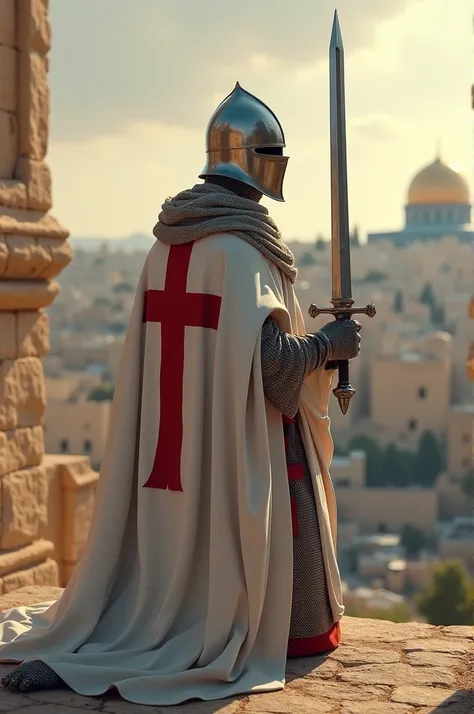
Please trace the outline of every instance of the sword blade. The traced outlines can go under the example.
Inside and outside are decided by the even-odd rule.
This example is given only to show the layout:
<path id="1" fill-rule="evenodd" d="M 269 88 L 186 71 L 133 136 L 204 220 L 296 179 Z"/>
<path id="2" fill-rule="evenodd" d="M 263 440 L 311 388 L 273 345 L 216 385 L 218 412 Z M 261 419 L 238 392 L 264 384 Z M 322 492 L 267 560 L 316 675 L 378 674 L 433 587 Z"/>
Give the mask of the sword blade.
<path id="1" fill-rule="evenodd" d="M 344 50 L 338 15 L 336 9 L 332 29 L 329 53 L 330 75 L 330 142 L 331 164 L 331 215 L 332 237 L 332 299 L 352 299 L 348 197 L 347 166 L 346 133 L 345 98 L 344 59 Z"/>

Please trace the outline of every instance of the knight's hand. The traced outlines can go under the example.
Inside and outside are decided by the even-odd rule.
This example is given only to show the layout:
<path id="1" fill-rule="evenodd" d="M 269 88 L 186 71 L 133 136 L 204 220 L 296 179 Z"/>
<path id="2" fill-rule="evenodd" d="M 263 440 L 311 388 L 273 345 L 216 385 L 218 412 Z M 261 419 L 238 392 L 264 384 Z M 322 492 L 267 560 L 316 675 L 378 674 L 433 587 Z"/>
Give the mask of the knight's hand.
<path id="1" fill-rule="evenodd" d="M 354 358 L 359 354 L 361 338 L 360 336 L 361 324 L 355 320 L 350 319 L 348 320 L 334 320 L 329 322 L 322 327 L 320 331 L 327 339 L 329 343 L 329 361 L 349 360 Z"/>

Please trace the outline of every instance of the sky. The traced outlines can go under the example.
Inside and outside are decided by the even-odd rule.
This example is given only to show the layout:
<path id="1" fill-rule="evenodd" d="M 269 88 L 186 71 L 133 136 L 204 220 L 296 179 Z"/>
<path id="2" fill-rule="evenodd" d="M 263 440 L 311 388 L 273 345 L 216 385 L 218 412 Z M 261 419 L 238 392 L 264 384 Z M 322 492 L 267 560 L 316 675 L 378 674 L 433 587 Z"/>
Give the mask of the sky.
<path id="1" fill-rule="evenodd" d="M 207 122 L 217 104 L 231 91 L 237 81 L 272 107 L 284 127 L 290 159 L 285 181 L 285 204 L 264 200 L 286 239 L 313 240 L 317 234 L 330 235 L 328 48 L 335 0 L 239 0 L 235 5 L 229 0 L 50 0 L 53 41 L 50 67 L 51 119 L 48 161 L 53 171 L 54 215 L 77 237 L 117 237 L 150 232 L 165 198 L 193 185 L 205 162 L 204 137 Z M 364 232 L 399 228 L 403 220 L 403 206 L 409 181 L 417 170 L 434 160 L 438 144 L 444 161 L 463 173 L 472 185 L 473 127 L 470 105 L 474 43 L 471 0 L 339 0 L 338 9 L 345 48 L 348 167 L 351 223 Z"/>

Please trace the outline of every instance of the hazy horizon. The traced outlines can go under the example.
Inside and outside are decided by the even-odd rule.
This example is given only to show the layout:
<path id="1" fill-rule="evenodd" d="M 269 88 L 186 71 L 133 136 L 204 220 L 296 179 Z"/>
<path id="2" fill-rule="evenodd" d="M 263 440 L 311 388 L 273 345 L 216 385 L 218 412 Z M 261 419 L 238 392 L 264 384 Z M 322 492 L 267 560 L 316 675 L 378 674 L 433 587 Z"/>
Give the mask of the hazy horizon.
<path id="1" fill-rule="evenodd" d="M 204 132 L 207 121 L 217 103 L 231 90 L 236 80 L 270 104 L 284 125 L 290 159 L 285 188 L 286 204 L 265 201 L 286 238 L 312 240 L 318 232 L 329 235 L 328 61 L 327 54 L 334 4 L 327 1 L 297 0 L 291 4 L 281 0 L 241 0 L 237 12 L 223 12 L 221 2 L 210 0 L 188 6 L 185 0 L 136 0 L 133 4 L 123 0 L 82 0 L 81 4 L 52 0 L 51 115 L 49 162 L 53 170 L 54 214 L 76 237 L 121 237 L 139 233 L 150 234 L 164 198 L 193 184 L 204 163 Z M 375 0 L 339 0 L 338 6 L 346 53 L 346 67 L 349 181 L 351 224 L 358 224 L 363 232 L 399 228 L 403 219 L 402 207 L 411 175 L 434 159 L 440 141 L 442 158 L 472 181 L 472 122 L 470 104 L 472 52 L 472 3 L 467 0 L 392 0 L 389 7 Z"/>

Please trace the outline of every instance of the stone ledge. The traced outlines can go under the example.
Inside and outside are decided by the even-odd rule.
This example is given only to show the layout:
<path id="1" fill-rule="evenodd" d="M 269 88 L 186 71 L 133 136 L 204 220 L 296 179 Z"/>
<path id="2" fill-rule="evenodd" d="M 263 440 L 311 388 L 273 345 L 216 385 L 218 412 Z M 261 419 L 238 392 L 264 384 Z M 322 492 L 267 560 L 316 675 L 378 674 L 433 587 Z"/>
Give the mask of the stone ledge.
<path id="1" fill-rule="evenodd" d="M 54 548 L 53 543 L 43 540 L 39 540 L 22 548 L 13 549 L 0 554 L 0 593 L 4 594 L 15 592 L 26 586 L 30 587 L 55 586 L 59 585 L 59 575 L 58 564 L 49 556 L 53 554 Z"/>
<path id="2" fill-rule="evenodd" d="M 14 570 L 25 569 L 30 566 L 39 563 L 44 560 L 53 553 L 54 547 L 52 543 L 44 540 L 39 540 L 31 544 L 18 550 L 14 549 L 8 552 L 4 552 L 0 554 L 0 577 L 9 574 Z"/>
<path id="3" fill-rule="evenodd" d="M 73 254 L 71 246 L 67 240 L 44 236 L 34 237 L 27 235 L 14 234 L 10 235 L 0 236 L 0 274 L 4 280 L 42 280 L 54 278 L 70 263 Z"/>
<path id="4" fill-rule="evenodd" d="M 2 581 L 3 592 L 6 593 L 14 592 L 23 587 L 59 586 L 59 571 L 57 562 L 50 558 L 30 567 L 20 570 L 16 570 L 3 578 Z"/>
<path id="5" fill-rule="evenodd" d="M 27 586 L 4 595 L 0 596 L 0 611 L 4 611 L 15 607 L 26 606 L 39 602 L 38 597 L 41 597 L 41 602 L 48 602 L 59 598 L 63 591 L 62 588 L 51 586 Z M 0 711 L 4 710 L 0 706 Z"/>
<path id="6" fill-rule="evenodd" d="M 337 714 L 473 714 L 474 698 L 472 666 L 469 662 L 474 643 L 474 630 L 468 627 L 435 627 L 419 623 L 394 624 L 389 622 L 346 617 L 342 621 L 343 643 L 337 651 L 326 657 L 290 660 L 287 671 L 287 686 L 283 692 L 246 696 L 219 702 L 190 702 L 178 707 L 148 707 L 129 704 L 113 693 L 97 698 L 83 697 L 66 690 L 32 693 L 28 696 L 0 691 L 0 711 L 16 711 L 29 706 L 32 712 L 101 712 L 107 714 L 210 714 Z M 54 588 L 26 588 L 0 598 L 0 610 L 55 599 L 61 591 Z M 437 657 L 431 662 L 415 663 L 407 659 L 407 653 L 415 652 Z M 12 668 L 8 665 L 0 665 L 0 676 Z"/>
<path id="7" fill-rule="evenodd" d="M 0 234 L 17 234 L 35 237 L 46 237 L 66 240 L 70 234 L 52 215 L 39 211 L 16 210 L 2 207 L 0 214 Z"/>
<path id="8" fill-rule="evenodd" d="M 60 286 L 57 282 L 44 280 L 4 280 L 0 279 L 0 311 L 32 311 L 41 309 L 47 307 L 53 303 L 60 290 Z"/>

